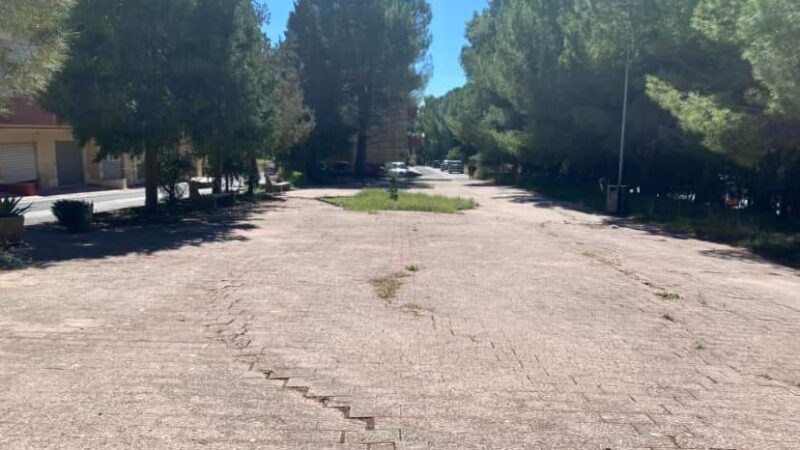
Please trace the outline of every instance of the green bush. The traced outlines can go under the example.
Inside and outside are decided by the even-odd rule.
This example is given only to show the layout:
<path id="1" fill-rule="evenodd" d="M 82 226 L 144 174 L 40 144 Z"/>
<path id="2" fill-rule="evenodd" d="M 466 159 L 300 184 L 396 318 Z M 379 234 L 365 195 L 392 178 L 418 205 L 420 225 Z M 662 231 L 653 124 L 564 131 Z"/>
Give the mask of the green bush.
<path id="1" fill-rule="evenodd" d="M 71 232 L 85 232 L 90 230 L 92 225 L 94 208 L 93 203 L 77 200 L 58 200 L 52 207 L 52 213 L 58 220 L 59 224 Z"/>
<path id="2" fill-rule="evenodd" d="M 0 197 L 0 217 L 5 218 L 22 216 L 26 211 L 30 209 L 32 205 L 20 206 L 22 199 L 21 197 Z"/>
<path id="3" fill-rule="evenodd" d="M 184 183 L 189 180 L 194 169 L 193 164 L 193 158 L 189 155 L 181 153 L 177 148 L 163 155 L 159 160 L 159 172 L 158 176 L 160 189 L 167 194 L 166 202 L 170 205 L 174 205 L 186 194 L 185 190 Z"/>
<path id="4" fill-rule="evenodd" d="M 298 171 L 294 171 L 290 173 L 286 179 L 286 181 L 290 182 L 293 186 L 301 186 L 303 185 L 305 181 L 305 177 L 303 173 Z"/>

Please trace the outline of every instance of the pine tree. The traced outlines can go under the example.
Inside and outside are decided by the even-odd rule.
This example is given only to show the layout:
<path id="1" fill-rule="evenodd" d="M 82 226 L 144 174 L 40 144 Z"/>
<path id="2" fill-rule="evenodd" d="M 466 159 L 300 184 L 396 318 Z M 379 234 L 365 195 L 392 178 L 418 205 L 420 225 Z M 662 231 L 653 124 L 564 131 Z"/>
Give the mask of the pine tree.
<path id="1" fill-rule="evenodd" d="M 74 4 L 74 0 L 3 0 L 0 4 L 0 116 L 4 111 L 6 102 L 13 97 L 25 97 L 32 96 L 45 88 L 52 75 L 62 64 L 66 55 L 69 30 L 66 24 L 70 11 Z"/>
<path id="2" fill-rule="evenodd" d="M 184 83 L 182 77 L 182 38 L 193 4 L 191 0 L 161 0 L 157 2 L 144 2 L 133 0 L 81 0 L 72 12 L 70 28 L 79 31 L 71 45 L 70 56 L 54 79 L 44 100 L 47 107 L 72 126 L 76 138 L 83 144 L 93 139 L 101 147 L 101 156 L 128 153 L 145 155 L 146 210 L 151 213 L 157 209 L 159 156 L 161 152 L 177 147 L 182 136 L 183 124 L 183 100 L 179 94 Z"/>

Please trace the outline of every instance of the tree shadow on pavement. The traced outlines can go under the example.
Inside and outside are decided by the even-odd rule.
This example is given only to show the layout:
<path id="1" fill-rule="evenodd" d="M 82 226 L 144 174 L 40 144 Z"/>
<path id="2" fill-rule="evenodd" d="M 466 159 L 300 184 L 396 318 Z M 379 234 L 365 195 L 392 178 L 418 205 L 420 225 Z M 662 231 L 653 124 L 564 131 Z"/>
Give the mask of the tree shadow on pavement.
<path id="1" fill-rule="evenodd" d="M 27 267 L 46 268 L 59 262 L 82 260 L 96 260 L 127 255 L 147 255 L 163 251 L 173 250 L 188 246 L 200 246 L 208 243 L 248 240 L 238 232 L 258 228 L 253 222 L 254 215 L 283 207 L 280 202 L 247 204 L 225 209 L 170 218 L 155 223 L 134 218 L 116 219 L 112 216 L 100 218 L 93 231 L 83 234 L 69 234 L 53 224 L 35 226 L 27 229 L 19 255 L 28 262 Z"/>
<path id="2" fill-rule="evenodd" d="M 800 265 L 797 257 L 789 258 L 754 249 L 743 248 L 739 242 L 699 235 L 676 228 L 668 223 L 661 223 L 644 221 L 634 216 L 628 217 L 611 216 L 594 205 L 583 204 L 560 200 L 555 200 L 539 193 L 516 190 L 510 192 L 493 196 L 493 199 L 520 204 L 530 204 L 535 207 L 548 209 L 557 208 L 574 211 L 600 218 L 600 223 L 592 226 L 598 227 L 623 228 L 638 231 L 666 239 L 687 240 L 692 239 L 732 246 L 730 249 L 721 249 L 701 251 L 702 256 L 723 260 L 734 260 L 767 264 L 796 270 Z M 474 182 L 469 184 L 474 187 L 494 186 L 497 184 L 491 183 Z"/>

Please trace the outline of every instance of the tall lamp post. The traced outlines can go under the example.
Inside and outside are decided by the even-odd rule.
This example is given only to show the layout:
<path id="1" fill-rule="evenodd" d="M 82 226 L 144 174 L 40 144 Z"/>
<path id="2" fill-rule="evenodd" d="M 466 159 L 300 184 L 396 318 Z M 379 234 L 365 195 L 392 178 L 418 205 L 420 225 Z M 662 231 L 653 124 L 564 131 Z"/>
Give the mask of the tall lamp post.
<path id="1" fill-rule="evenodd" d="M 626 53 L 624 95 L 623 102 L 621 131 L 617 182 L 616 191 L 616 199 L 615 212 L 618 214 L 624 214 L 626 208 L 625 201 L 625 194 L 623 186 L 624 162 L 627 122 L 630 75 L 632 60 L 632 54 L 634 42 L 633 28 L 632 5 L 631 0 L 628 0 L 629 34 L 628 45 Z"/>

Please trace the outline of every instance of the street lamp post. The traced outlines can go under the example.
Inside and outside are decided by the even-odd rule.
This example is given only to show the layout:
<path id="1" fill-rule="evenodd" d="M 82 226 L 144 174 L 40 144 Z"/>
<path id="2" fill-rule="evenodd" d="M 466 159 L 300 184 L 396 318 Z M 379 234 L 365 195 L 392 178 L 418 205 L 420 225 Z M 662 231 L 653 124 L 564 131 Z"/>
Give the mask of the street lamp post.
<path id="1" fill-rule="evenodd" d="M 621 131 L 619 155 L 618 172 L 616 191 L 616 213 L 623 214 L 625 209 L 623 184 L 624 168 L 624 162 L 626 138 L 630 75 L 632 60 L 632 54 L 634 42 L 633 28 L 632 5 L 630 0 L 628 3 L 629 29 L 629 36 L 628 45 L 626 53 L 625 76 Z"/>

